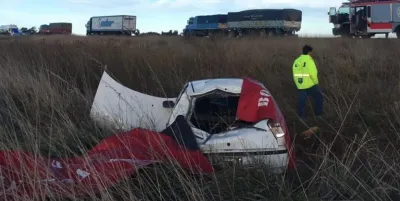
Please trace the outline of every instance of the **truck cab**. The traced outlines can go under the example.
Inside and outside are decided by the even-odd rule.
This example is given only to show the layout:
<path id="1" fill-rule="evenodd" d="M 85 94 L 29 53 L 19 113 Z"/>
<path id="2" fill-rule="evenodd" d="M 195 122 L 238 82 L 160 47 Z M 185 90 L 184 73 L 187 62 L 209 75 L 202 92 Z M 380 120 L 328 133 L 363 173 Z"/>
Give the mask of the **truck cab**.
<path id="1" fill-rule="evenodd" d="M 92 35 L 94 34 L 90 33 L 90 28 L 91 20 L 88 20 L 86 24 L 85 25 L 86 31 L 86 35 Z"/>
<path id="2" fill-rule="evenodd" d="M 9 31 L 10 35 L 15 36 L 20 35 L 20 32 L 18 28 L 17 27 L 15 28 L 10 28 Z"/>
<path id="3" fill-rule="evenodd" d="M 350 34 L 350 23 L 349 25 L 350 19 L 350 8 L 349 3 L 343 3 L 338 9 L 337 11 L 335 7 L 330 8 L 328 13 L 329 17 L 329 23 L 331 23 L 335 26 L 332 29 L 332 31 L 333 35 L 338 36 L 336 35 L 345 36 L 349 36 Z"/>
<path id="4" fill-rule="evenodd" d="M 394 0 L 390 1 L 386 0 L 351 0 L 350 2 L 342 3 L 337 12 L 335 7 L 331 7 L 328 13 L 330 23 L 334 24 L 333 35 L 337 35 L 354 37 L 369 38 L 378 34 L 385 34 L 387 39 L 390 32 L 391 33 L 396 33 L 399 39 L 400 37 L 400 15 L 398 15 L 400 8 L 400 0 Z"/>
<path id="5" fill-rule="evenodd" d="M 360 36 L 364 38 L 369 38 L 375 35 L 375 33 L 371 33 L 368 29 L 368 20 L 371 16 L 371 5 L 364 4 L 360 3 L 343 3 L 336 12 L 336 7 L 331 7 L 329 11 L 329 17 L 330 23 L 334 24 L 334 28 L 332 30 L 334 36 L 339 35 L 343 37 L 347 37 Z"/>
<path id="6" fill-rule="evenodd" d="M 183 30 L 183 35 L 186 36 L 191 35 L 192 32 L 191 31 L 193 28 L 194 21 L 194 17 L 190 17 L 187 21 L 187 24 Z"/>
<path id="7" fill-rule="evenodd" d="M 40 26 L 39 29 L 39 34 L 50 34 L 51 33 L 50 30 L 49 25 L 45 24 L 44 24 Z"/>

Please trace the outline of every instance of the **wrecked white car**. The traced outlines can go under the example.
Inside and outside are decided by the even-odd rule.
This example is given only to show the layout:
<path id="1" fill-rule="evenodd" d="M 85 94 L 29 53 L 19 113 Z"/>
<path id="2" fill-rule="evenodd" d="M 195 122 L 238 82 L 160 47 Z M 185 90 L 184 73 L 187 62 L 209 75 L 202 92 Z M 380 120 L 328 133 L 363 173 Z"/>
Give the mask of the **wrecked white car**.
<path id="1" fill-rule="evenodd" d="M 197 143 L 203 154 L 214 160 L 216 156 L 223 161 L 233 160 L 242 164 L 253 164 L 261 161 L 268 164 L 275 172 L 281 172 L 287 169 L 288 165 L 293 166 L 293 155 L 291 151 L 291 144 L 285 120 L 279 108 L 267 89 L 260 83 L 249 78 L 225 79 L 212 79 L 192 81 L 185 84 L 178 97 L 170 98 L 155 97 L 132 90 L 115 81 L 110 75 L 104 72 L 98 87 L 91 110 L 91 117 L 103 125 L 110 125 L 126 131 L 138 127 L 154 130 L 160 132 L 175 122 L 178 116 L 183 116 L 190 126 Z"/>

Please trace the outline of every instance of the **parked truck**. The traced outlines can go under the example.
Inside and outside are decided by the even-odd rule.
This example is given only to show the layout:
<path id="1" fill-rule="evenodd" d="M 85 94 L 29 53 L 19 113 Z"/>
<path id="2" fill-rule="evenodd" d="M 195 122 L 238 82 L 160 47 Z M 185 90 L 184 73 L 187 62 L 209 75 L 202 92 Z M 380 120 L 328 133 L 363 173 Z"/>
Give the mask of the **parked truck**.
<path id="1" fill-rule="evenodd" d="M 72 23 L 64 22 L 53 22 L 55 23 L 44 24 L 39 27 L 39 31 L 38 34 L 47 34 L 45 35 L 52 34 L 56 34 L 71 35 L 72 33 Z"/>
<path id="2" fill-rule="evenodd" d="M 328 13 L 329 17 L 329 22 L 333 24 L 332 32 L 334 36 L 349 37 L 371 38 L 377 34 L 385 34 L 386 38 L 388 38 L 389 33 L 396 33 L 398 39 L 400 36 L 400 0 L 352 0 L 341 4 L 337 11 L 335 7 L 330 8 Z"/>
<path id="3" fill-rule="evenodd" d="M 85 26 L 87 30 L 86 36 L 87 34 L 88 36 L 95 35 L 126 35 L 131 36 L 132 34 L 137 35 L 138 35 L 138 31 L 136 27 L 136 21 L 137 17 L 136 16 L 128 15 L 116 15 L 112 16 L 99 16 L 91 17 Z"/>
<path id="4" fill-rule="evenodd" d="M 0 35 L 6 35 L 11 36 L 20 35 L 20 32 L 17 25 L 13 24 L 9 24 L 11 25 L 1 25 L 0 28 Z"/>
<path id="5" fill-rule="evenodd" d="M 252 10 L 248 10 L 237 12 L 228 12 L 228 29 L 230 37 L 236 36 L 240 36 L 244 35 L 253 34 L 264 36 L 272 36 L 276 35 L 280 36 L 285 35 L 295 35 L 295 33 L 301 29 L 302 11 L 294 9 L 256 9 Z"/>
<path id="6" fill-rule="evenodd" d="M 188 24 L 184 30 L 184 35 L 193 35 L 200 36 L 211 35 L 214 33 L 222 33 L 226 34 L 230 37 L 235 37 L 247 35 L 273 36 L 276 35 L 282 36 L 283 35 L 296 35 L 296 32 L 300 31 L 302 19 L 302 11 L 295 9 L 255 9 L 251 10 L 246 10 L 238 12 L 229 12 L 225 15 L 218 18 L 219 22 L 215 20 L 210 23 L 201 19 L 205 16 L 201 16 L 193 17 L 188 20 Z M 214 15 L 213 17 L 218 15 Z"/>

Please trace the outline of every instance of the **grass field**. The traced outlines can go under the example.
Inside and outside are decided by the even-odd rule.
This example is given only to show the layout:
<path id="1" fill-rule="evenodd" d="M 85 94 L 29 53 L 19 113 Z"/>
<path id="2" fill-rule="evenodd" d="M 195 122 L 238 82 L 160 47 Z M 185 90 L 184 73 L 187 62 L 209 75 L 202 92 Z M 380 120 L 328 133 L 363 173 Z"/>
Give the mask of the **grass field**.
<path id="1" fill-rule="evenodd" d="M 4 149 L 23 150 L 56 156 L 69 156 L 83 153 L 101 139 L 113 133 L 96 127 L 89 117 L 89 110 L 103 69 L 105 65 L 110 73 L 123 84 L 135 90 L 155 95 L 175 97 L 185 82 L 193 79 L 248 76 L 262 81 L 272 93 L 285 114 L 298 151 L 298 171 L 281 176 L 271 176 L 262 166 L 251 170 L 234 168 L 216 172 L 211 178 L 199 181 L 183 176 L 166 176 L 160 185 L 152 184 L 140 179 L 121 184 L 100 195 L 89 197 L 88 200 L 164 200 L 171 200 L 170 196 L 183 200 L 337 200 L 345 199 L 362 200 L 399 200 L 400 174 L 399 131 L 400 84 L 399 41 L 390 39 L 361 40 L 329 39 L 267 39 L 220 40 L 196 39 L 186 40 L 180 37 L 165 37 L 155 36 L 132 39 L 92 37 L 40 38 L 23 38 L 16 40 L 0 39 L 0 123 L 0 146 Z M 311 107 L 307 108 L 309 119 L 302 123 L 296 116 L 297 93 L 292 80 L 291 69 L 293 60 L 300 55 L 303 44 L 308 44 L 314 47 L 313 55 L 319 70 L 319 77 L 325 98 L 325 121 L 314 120 Z M 317 125 L 322 129 L 316 139 L 320 146 L 312 150 L 303 149 L 312 145 L 295 136 L 308 127 Z"/>

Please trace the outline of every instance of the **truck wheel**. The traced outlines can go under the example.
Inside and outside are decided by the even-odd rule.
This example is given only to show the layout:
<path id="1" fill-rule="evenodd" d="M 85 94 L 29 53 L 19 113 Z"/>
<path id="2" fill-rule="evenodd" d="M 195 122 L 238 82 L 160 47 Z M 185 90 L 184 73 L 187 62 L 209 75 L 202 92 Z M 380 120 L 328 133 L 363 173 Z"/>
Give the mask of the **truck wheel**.
<path id="1" fill-rule="evenodd" d="M 261 38 L 265 38 L 267 35 L 267 33 L 265 29 L 264 29 L 260 31 L 260 34 Z"/>
<path id="2" fill-rule="evenodd" d="M 243 30 L 238 30 L 237 37 L 242 38 L 244 35 Z"/>
<path id="3" fill-rule="evenodd" d="M 229 39 L 230 38 L 234 38 L 235 37 L 235 33 L 232 31 L 231 30 L 228 34 Z"/>
<path id="4" fill-rule="evenodd" d="M 400 27 L 399 25 L 396 29 L 396 35 L 399 40 L 400 38 Z"/>
<path id="5" fill-rule="evenodd" d="M 350 37 L 350 27 L 348 26 L 342 26 L 340 30 L 340 33 L 341 37 L 346 37 L 346 38 Z"/>
<path id="6" fill-rule="evenodd" d="M 351 35 L 347 32 L 342 32 L 340 33 L 341 37 L 345 38 L 349 38 L 350 36 Z"/>

